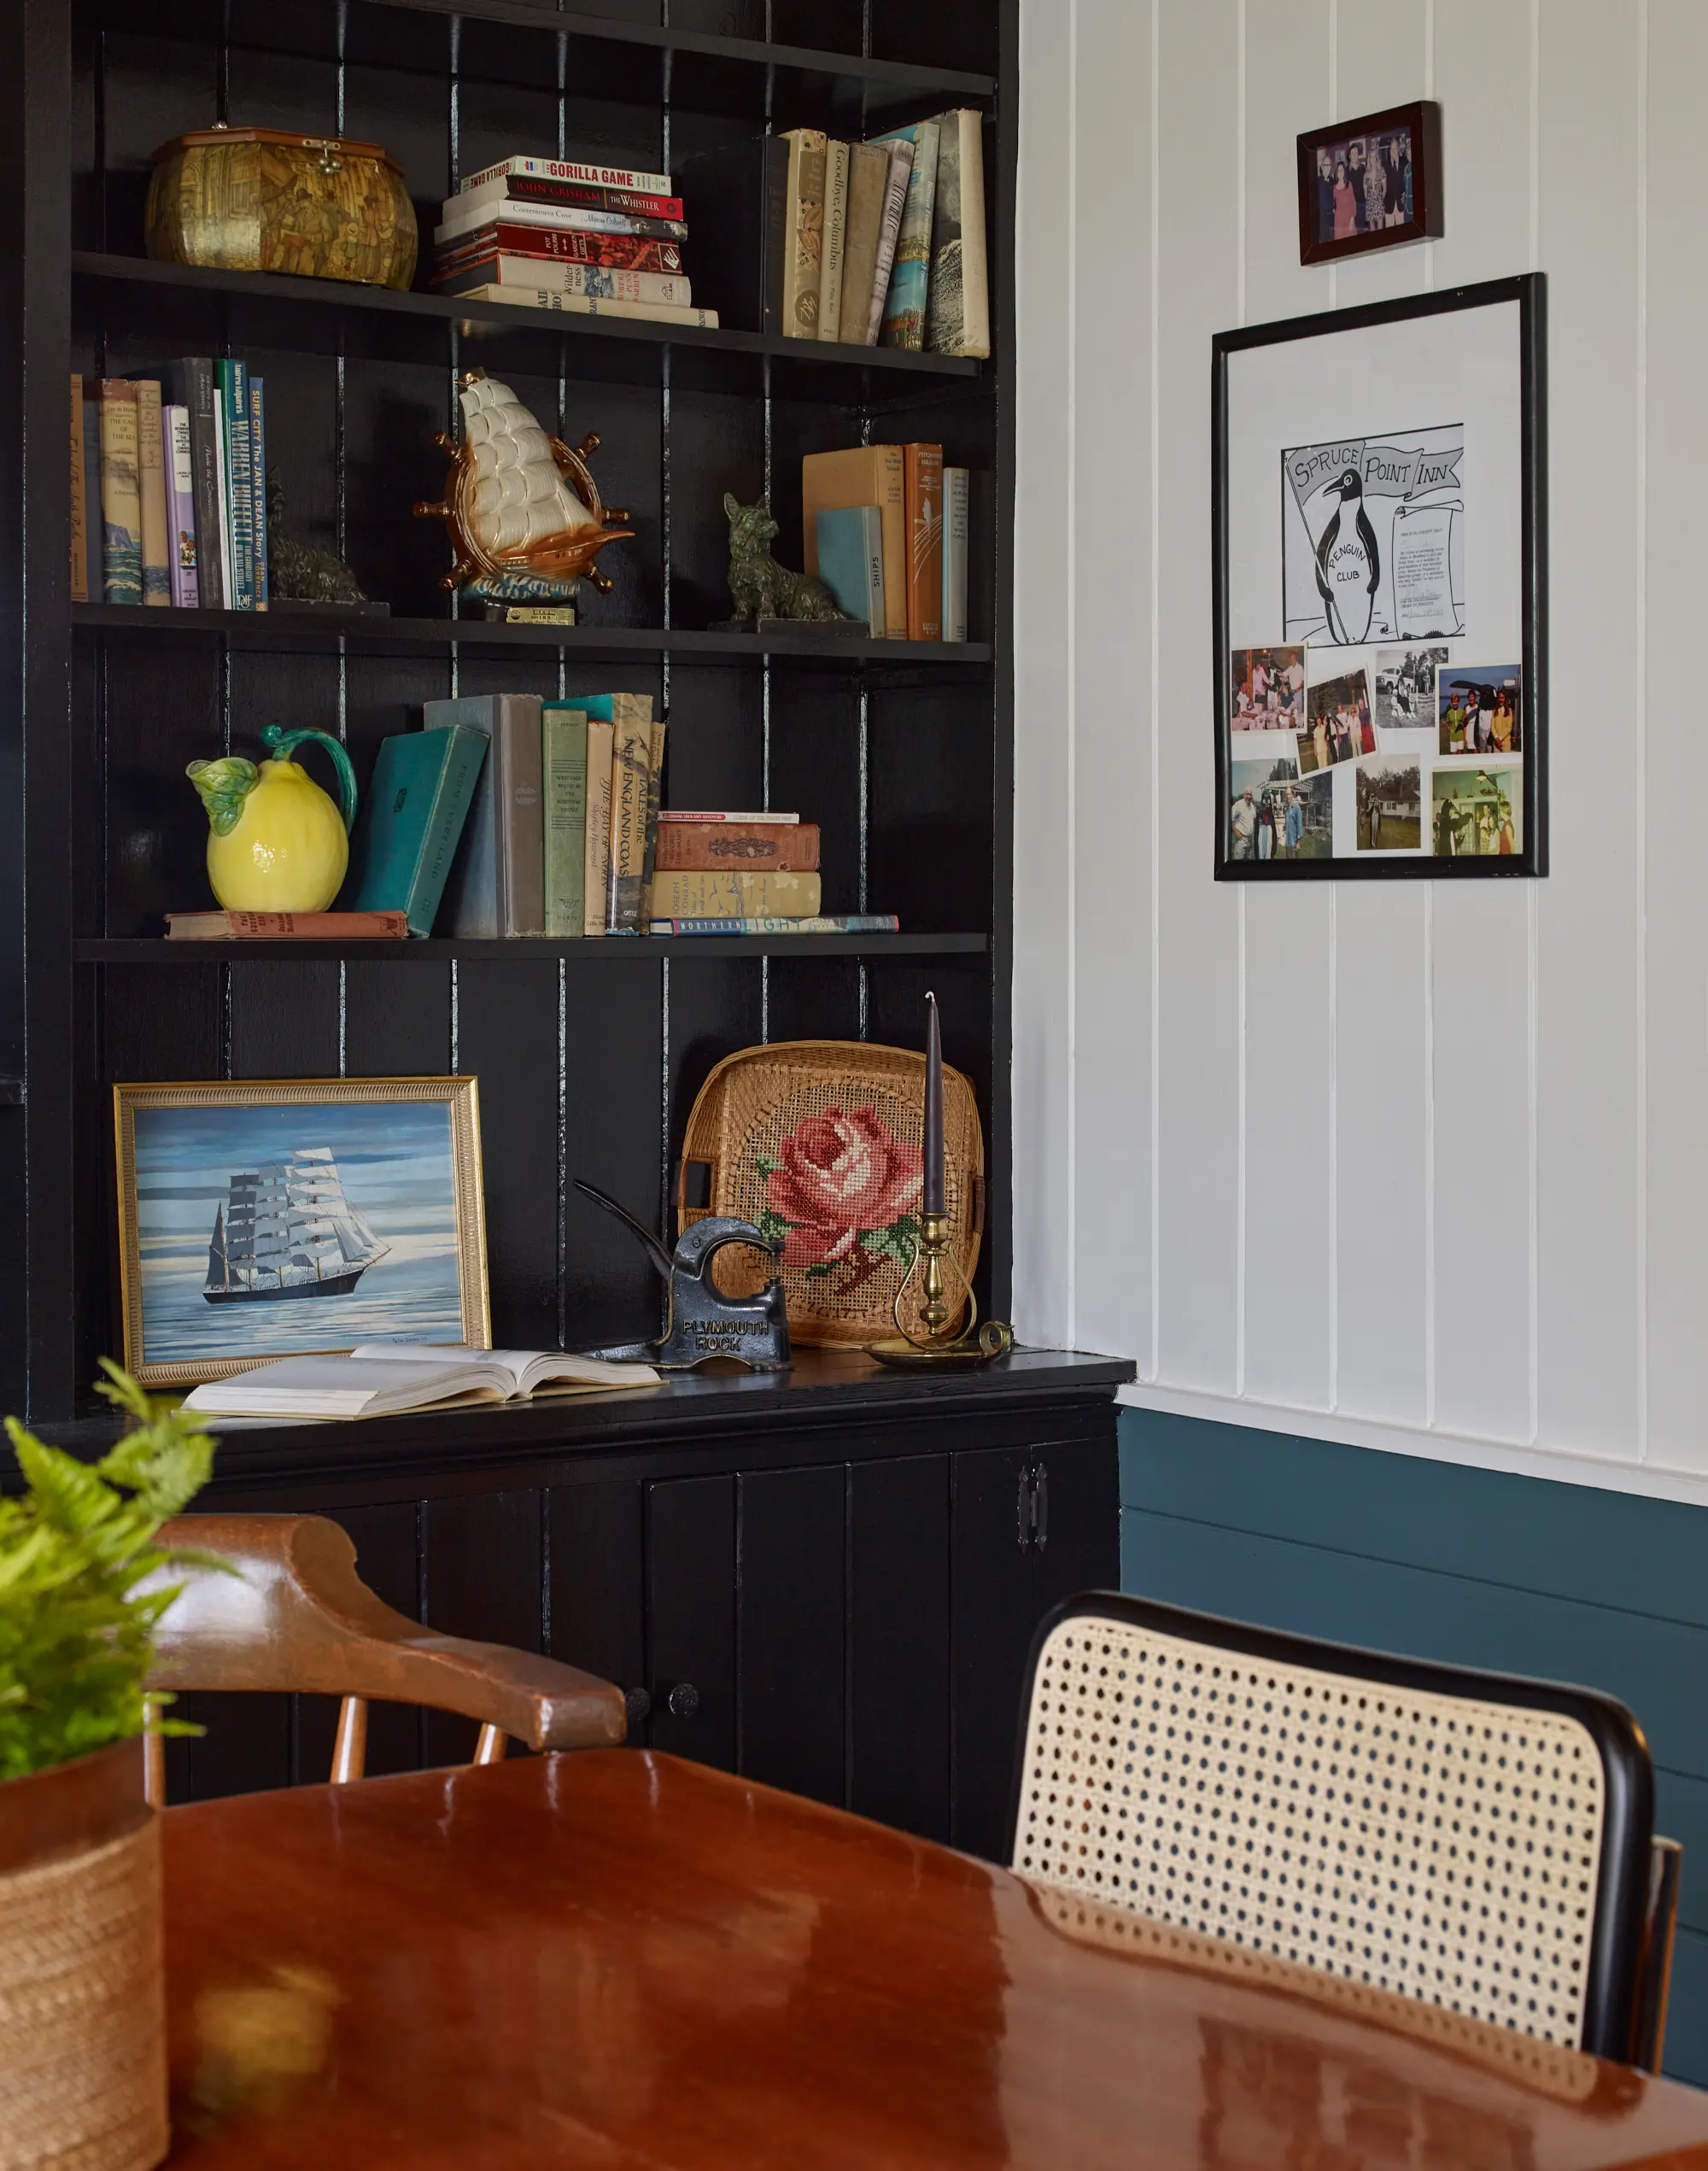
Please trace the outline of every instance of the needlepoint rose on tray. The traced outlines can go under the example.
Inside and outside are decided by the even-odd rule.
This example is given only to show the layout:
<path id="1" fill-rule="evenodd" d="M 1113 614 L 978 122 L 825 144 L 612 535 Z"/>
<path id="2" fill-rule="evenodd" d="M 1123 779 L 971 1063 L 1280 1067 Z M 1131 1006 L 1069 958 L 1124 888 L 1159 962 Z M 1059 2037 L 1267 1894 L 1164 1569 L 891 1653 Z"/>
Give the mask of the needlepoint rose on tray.
<path id="1" fill-rule="evenodd" d="M 921 1149 L 897 1139 L 870 1103 L 851 1110 L 832 1106 L 803 1120 L 783 1144 L 779 1162 L 759 1161 L 768 1201 L 759 1225 L 770 1241 L 784 1244 L 784 1266 L 804 1269 L 809 1277 L 824 1277 L 845 1261 L 851 1272 L 840 1295 L 850 1293 L 869 1278 L 886 1258 L 905 1267 L 919 1231 L 915 1208 L 922 1187 Z"/>

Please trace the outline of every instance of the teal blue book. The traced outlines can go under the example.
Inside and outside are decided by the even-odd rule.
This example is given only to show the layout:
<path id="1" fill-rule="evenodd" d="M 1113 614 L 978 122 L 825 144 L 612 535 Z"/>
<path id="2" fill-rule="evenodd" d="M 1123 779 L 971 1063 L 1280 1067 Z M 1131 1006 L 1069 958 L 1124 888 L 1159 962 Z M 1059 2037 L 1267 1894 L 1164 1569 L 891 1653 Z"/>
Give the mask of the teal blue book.
<path id="1" fill-rule="evenodd" d="M 880 326 L 880 344 L 915 351 L 923 349 L 931 265 L 933 224 L 937 189 L 940 137 L 939 121 L 932 119 L 873 139 L 879 145 L 904 141 L 912 143 L 914 155 Z"/>
<path id="2" fill-rule="evenodd" d="M 430 933 L 490 741 L 484 731 L 454 724 L 447 729 L 408 732 L 384 739 L 357 825 L 343 909 L 405 911 L 410 936 L 425 938 Z"/>
<path id="3" fill-rule="evenodd" d="M 839 607 L 851 617 L 866 623 L 874 639 L 883 639 L 886 630 L 881 512 L 876 506 L 822 510 L 816 517 L 819 578 L 826 583 Z"/>

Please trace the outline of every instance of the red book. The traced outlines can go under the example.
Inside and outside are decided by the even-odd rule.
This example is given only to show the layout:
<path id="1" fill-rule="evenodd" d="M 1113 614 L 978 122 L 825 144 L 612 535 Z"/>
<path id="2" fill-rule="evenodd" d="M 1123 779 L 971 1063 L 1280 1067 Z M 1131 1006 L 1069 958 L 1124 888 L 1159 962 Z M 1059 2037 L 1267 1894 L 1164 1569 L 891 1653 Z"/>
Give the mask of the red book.
<path id="1" fill-rule="evenodd" d="M 806 873 L 820 870 L 820 830 L 817 823 L 788 823 L 738 821 L 707 823 L 659 823 L 656 864 L 658 871 L 689 871 L 752 869 Z"/>
<path id="2" fill-rule="evenodd" d="M 908 550 L 906 618 L 909 640 L 941 640 L 942 628 L 943 456 L 940 444 L 911 443 L 904 447 L 904 500 Z"/>
<path id="3" fill-rule="evenodd" d="M 664 193 L 652 193 L 594 183 L 512 174 L 492 178 L 445 202 L 447 218 L 453 208 L 465 211 L 471 205 L 500 204 L 506 200 L 559 205 L 678 220 L 683 217 L 681 197 Z"/>
<path id="4" fill-rule="evenodd" d="M 210 910 L 167 914 L 167 939 L 211 940 L 407 939 L 407 915 L 402 911 L 379 910 L 306 912 Z"/>
<path id="5" fill-rule="evenodd" d="M 433 278 L 439 282 L 472 264 L 500 254 L 571 261 L 600 267 L 679 275 L 682 270 L 681 249 L 676 243 L 633 236 L 611 236 L 497 221 L 480 227 L 438 251 Z"/>

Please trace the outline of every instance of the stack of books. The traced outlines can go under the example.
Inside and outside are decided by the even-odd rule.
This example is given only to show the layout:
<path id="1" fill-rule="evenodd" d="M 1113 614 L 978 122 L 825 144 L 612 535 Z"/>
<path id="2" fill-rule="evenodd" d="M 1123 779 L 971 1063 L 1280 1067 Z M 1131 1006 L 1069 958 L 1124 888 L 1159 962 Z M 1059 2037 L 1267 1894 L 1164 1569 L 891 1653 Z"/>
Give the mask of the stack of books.
<path id="1" fill-rule="evenodd" d="M 588 162 L 514 155 L 472 175 L 442 205 L 442 221 L 436 230 L 435 289 L 446 296 L 592 315 L 621 316 L 717 329 L 717 313 L 693 307 L 681 251 L 687 230 L 670 176 Z"/>
<path id="2" fill-rule="evenodd" d="M 819 829 L 794 813 L 666 810 L 660 813 L 648 927 L 654 936 L 897 932 L 899 922 L 890 915 L 822 915 Z"/>
<path id="3" fill-rule="evenodd" d="M 265 611 L 269 604 L 264 383 L 241 360 L 188 358 L 169 366 L 159 378 L 70 380 L 71 595 L 73 602 Z"/>
<path id="4" fill-rule="evenodd" d="M 842 611 L 868 623 L 873 638 L 962 641 L 968 639 L 968 470 L 945 466 L 941 444 L 870 445 L 804 456 L 802 464 L 803 520 L 805 570 L 827 583 Z"/>
<path id="5" fill-rule="evenodd" d="M 705 243 L 721 300 L 763 331 L 788 337 L 979 357 L 990 354 L 990 320 L 985 226 L 982 116 L 974 109 L 955 109 L 863 143 L 843 143 L 814 129 L 798 129 L 705 155 L 684 169 L 684 188 L 693 206 L 705 202 Z"/>

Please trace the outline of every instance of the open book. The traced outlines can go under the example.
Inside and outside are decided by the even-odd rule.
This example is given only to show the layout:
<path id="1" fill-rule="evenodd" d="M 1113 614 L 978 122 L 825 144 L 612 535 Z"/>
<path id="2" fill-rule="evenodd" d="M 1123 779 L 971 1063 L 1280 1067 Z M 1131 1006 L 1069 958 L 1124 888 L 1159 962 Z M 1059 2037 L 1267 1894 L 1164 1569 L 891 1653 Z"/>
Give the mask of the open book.
<path id="1" fill-rule="evenodd" d="M 196 1389 L 184 1399 L 185 1408 L 208 1414 L 263 1418 L 351 1419 L 392 1414 L 453 1403 L 526 1400 L 535 1395 L 595 1392 L 661 1384 L 659 1372 L 642 1363 L 611 1362 L 553 1351 L 473 1350 L 465 1347 L 371 1343 L 346 1355 L 311 1355 L 278 1359 Z"/>

